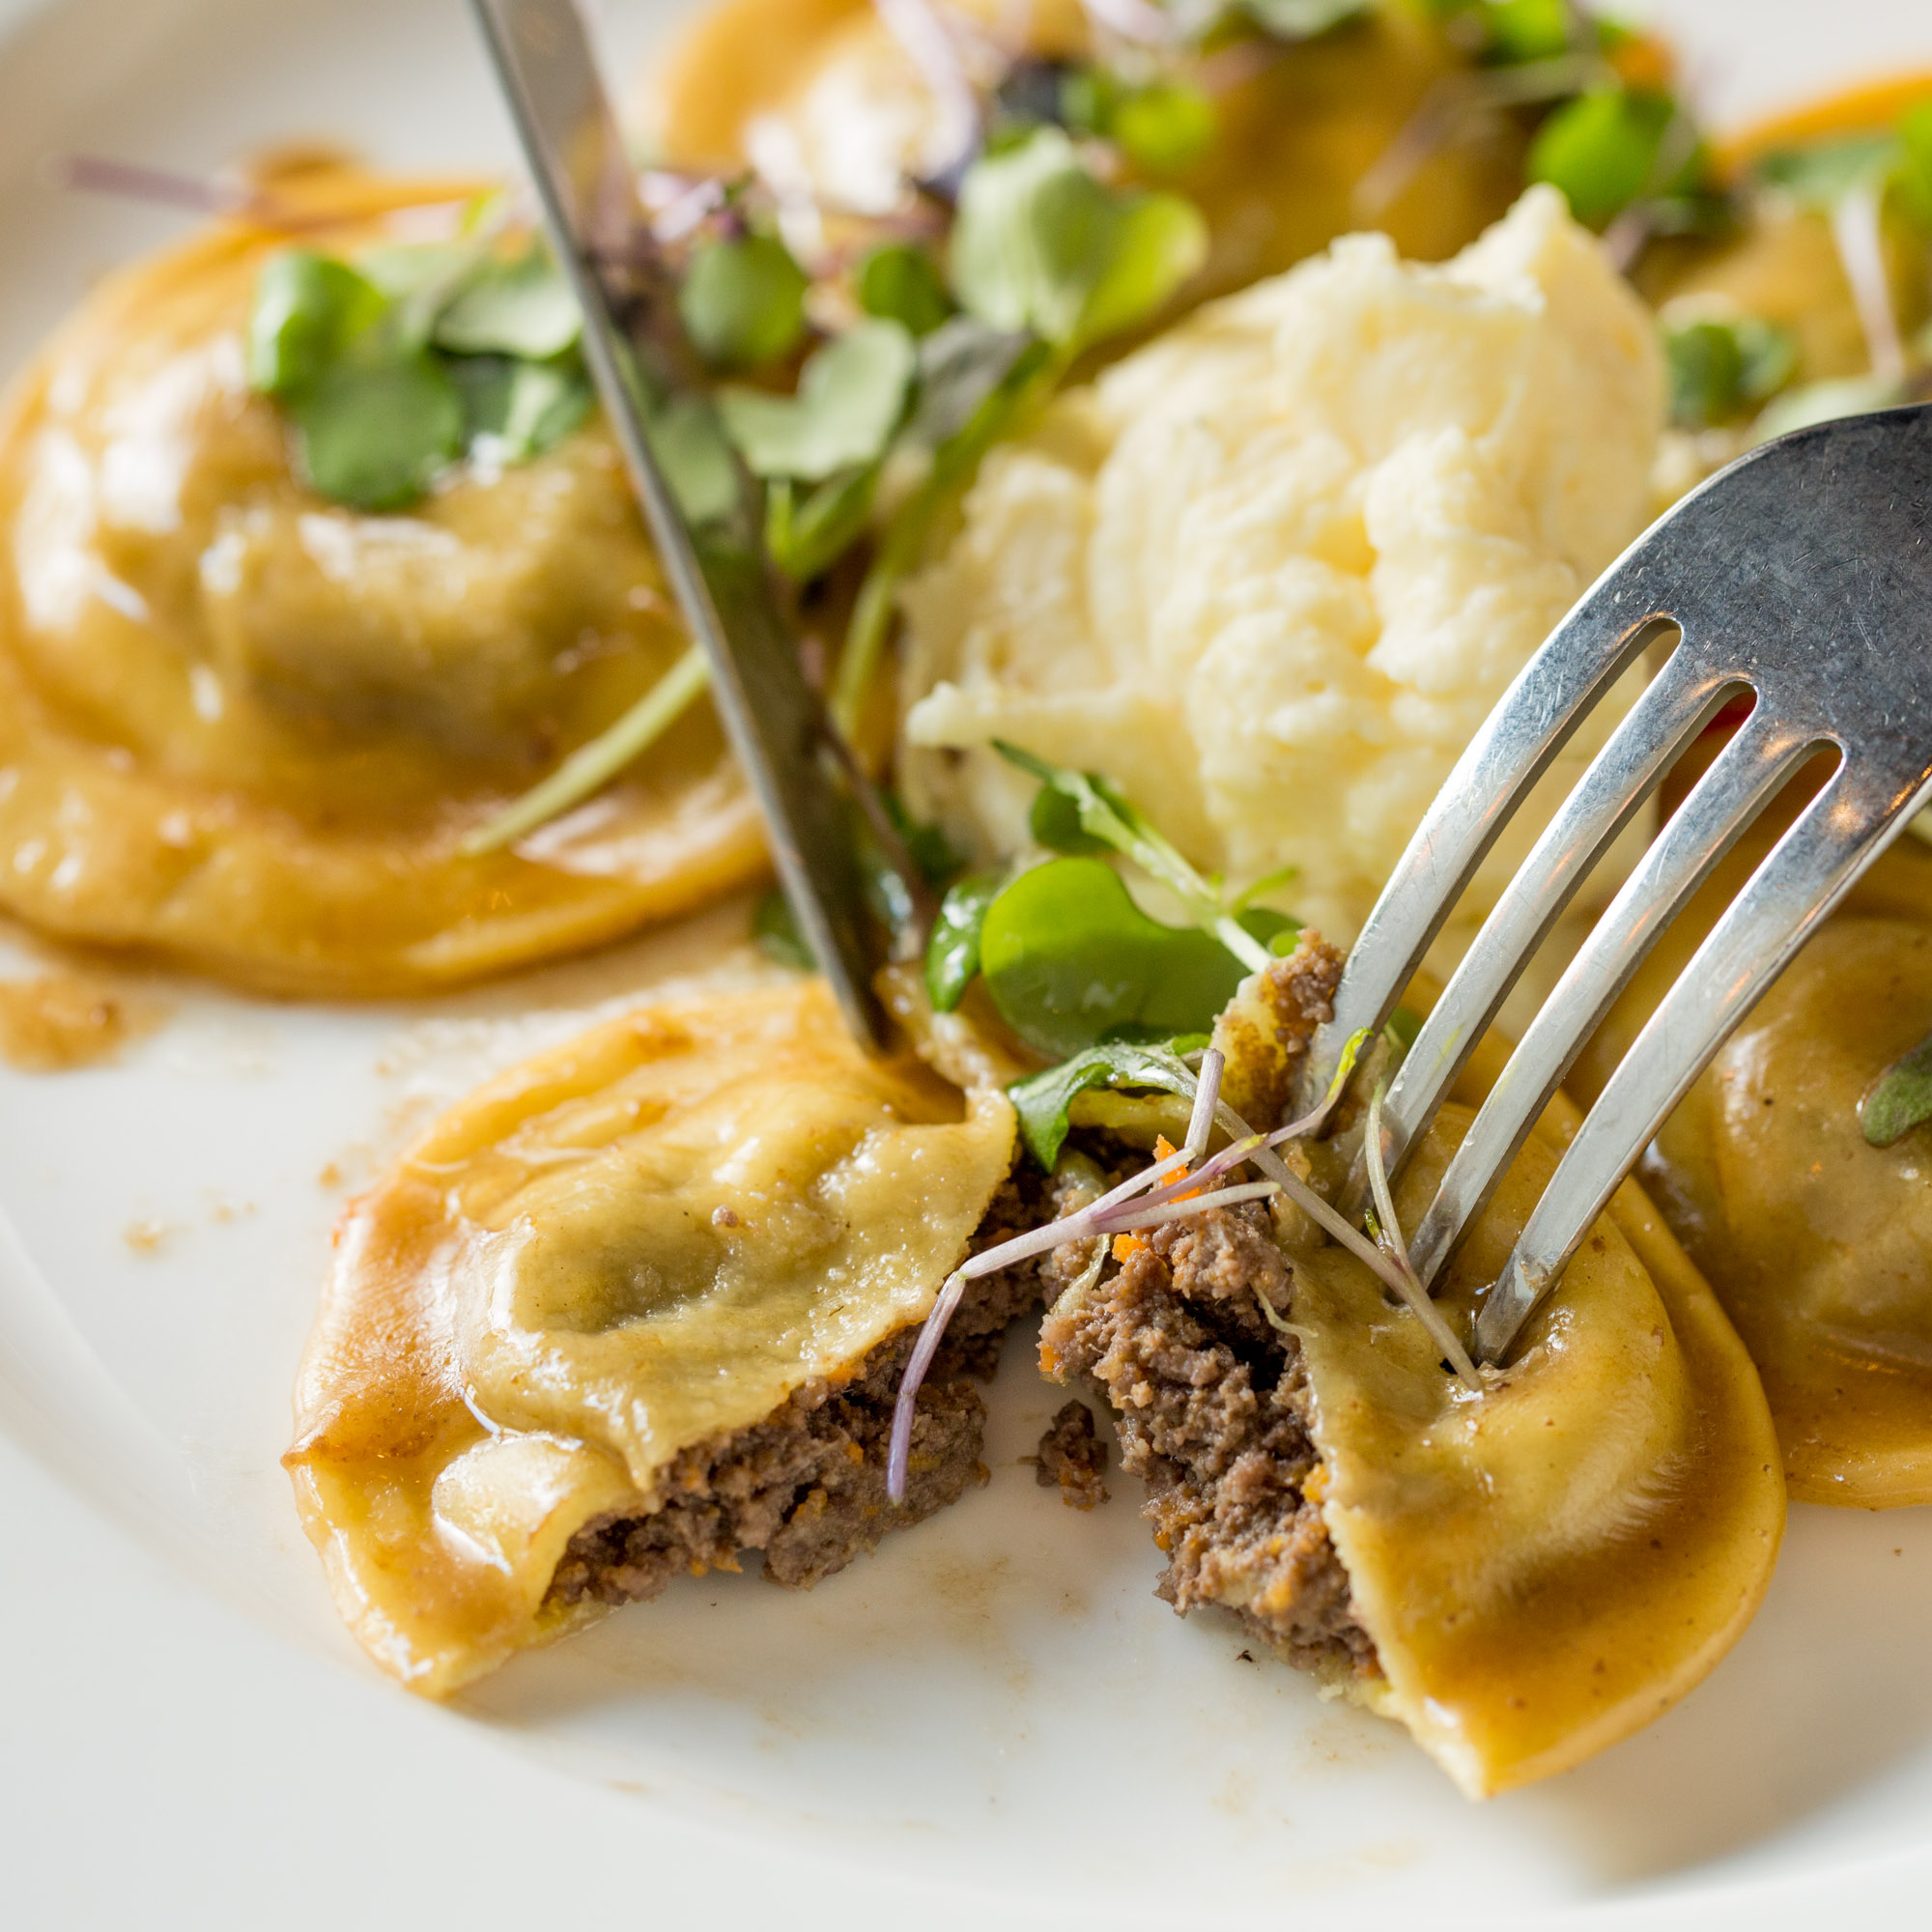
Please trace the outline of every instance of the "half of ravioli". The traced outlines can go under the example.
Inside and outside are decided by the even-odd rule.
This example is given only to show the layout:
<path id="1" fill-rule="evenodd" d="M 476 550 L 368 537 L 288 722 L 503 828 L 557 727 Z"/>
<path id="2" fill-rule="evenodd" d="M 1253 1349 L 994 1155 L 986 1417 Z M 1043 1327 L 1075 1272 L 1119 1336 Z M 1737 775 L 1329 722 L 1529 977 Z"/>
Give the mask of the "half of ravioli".
<path id="1" fill-rule="evenodd" d="M 609 1023 L 500 1078 L 442 1119 L 344 1219 L 327 1297 L 299 1377 L 298 1440 L 285 1460 L 343 1617 L 375 1660 L 412 1689 L 438 1695 L 618 1604 L 758 1549 L 771 1581 L 807 1587 L 897 1529 L 954 1500 L 979 1478 L 983 1404 L 961 1375 L 986 1371 L 1006 1321 L 1038 1294 L 1032 1270 L 988 1277 L 961 1311 L 919 1400 L 907 1502 L 888 1502 L 886 1461 L 893 1402 L 916 1328 L 987 1220 L 1007 1227 L 1039 1208 L 1011 1197 L 1014 1112 L 995 1087 L 964 1094 L 910 1058 L 875 1063 L 854 1047 L 820 981 L 651 1008 Z"/>
<path id="2" fill-rule="evenodd" d="M 1146 1513 L 1169 1560 L 1157 1589 L 1180 1612 L 1216 1605 L 1328 1689 L 1400 1720 L 1468 1796 L 1483 1798 L 1567 1769 L 1647 1723 L 1699 1682 L 1753 1615 L 1770 1578 L 1785 1514 L 1773 1429 L 1756 1375 L 1717 1302 L 1634 1186 L 1627 1186 L 1585 1241 L 1503 1371 L 1483 1371 L 1479 1394 L 1449 1374 L 1422 1326 L 1369 1269 L 1297 1212 L 1281 1219 L 1252 1202 L 1167 1224 L 1109 1269 L 1063 1293 L 1042 1327 L 1042 1365 L 1098 1390 L 1117 1415 L 1125 1467 L 1148 1483 Z M 1437 1305 L 1466 1334 L 1477 1293 L 1496 1276 L 1576 1119 L 1557 1108 L 1529 1142 L 1452 1264 Z M 1309 943 L 1243 996 L 1271 1025 L 1221 1031 L 1236 1055 L 1273 1038 L 1297 1053 L 1333 982 L 1334 955 Z M 1412 1226 L 1471 1115 L 1448 1106 L 1397 1188 L 1398 1216 Z M 1280 1092 L 1279 1067 L 1259 1081 L 1231 1061 L 1230 1083 Z"/>

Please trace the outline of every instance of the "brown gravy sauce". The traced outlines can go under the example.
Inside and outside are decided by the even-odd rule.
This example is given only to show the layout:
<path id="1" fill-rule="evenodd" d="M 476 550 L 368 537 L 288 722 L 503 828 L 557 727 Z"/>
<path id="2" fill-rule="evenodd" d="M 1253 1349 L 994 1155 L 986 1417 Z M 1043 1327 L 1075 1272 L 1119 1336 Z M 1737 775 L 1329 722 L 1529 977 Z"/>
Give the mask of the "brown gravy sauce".
<path id="1" fill-rule="evenodd" d="M 0 981 L 0 1060 L 20 1072 L 52 1073 L 98 1065 L 112 1060 L 128 1041 L 153 1029 L 163 1015 L 157 1004 L 124 992 L 93 975 L 62 969 L 22 980 Z"/>

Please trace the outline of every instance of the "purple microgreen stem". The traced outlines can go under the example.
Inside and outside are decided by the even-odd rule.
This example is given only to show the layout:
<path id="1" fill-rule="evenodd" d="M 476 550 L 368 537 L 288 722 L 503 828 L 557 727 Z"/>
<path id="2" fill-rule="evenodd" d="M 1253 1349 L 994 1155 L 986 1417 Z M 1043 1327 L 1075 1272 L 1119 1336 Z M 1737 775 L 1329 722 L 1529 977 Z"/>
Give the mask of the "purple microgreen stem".
<path id="1" fill-rule="evenodd" d="M 1133 1204 L 1114 1209 L 1099 1220 L 1103 1233 L 1123 1233 L 1162 1225 L 1173 1220 L 1202 1214 L 1211 1210 L 1269 1197 L 1280 1190 L 1274 1180 L 1262 1180 L 1151 1205 Z"/>
<path id="2" fill-rule="evenodd" d="M 916 1411 L 916 1399 L 952 1317 L 963 1294 L 967 1276 L 956 1270 L 947 1281 L 923 1326 L 900 1383 L 895 1400 L 888 1465 L 888 1494 L 893 1503 L 902 1503 L 906 1493 L 912 1433 Z"/>
<path id="3" fill-rule="evenodd" d="M 1398 1272 L 1398 1293 L 1422 1322 L 1431 1339 L 1468 1390 L 1481 1394 L 1482 1383 L 1465 1350 L 1410 1264 L 1395 1208 L 1384 1157 L 1381 1113 L 1383 1088 L 1378 1083 L 1369 1102 L 1363 1150 L 1383 1251 Z"/>
<path id="4" fill-rule="evenodd" d="M 1257 1151 L 1265 1145 L 1264 1137 L 1259 1134 L 1249 1134 L 1222 1150 L 1195 1171 L 1183 1174 L 1150 1193 L 1137 1206 L 1153 1207 L 1177 1199 L 1190 1190 L 1198 1190 L 1254 1157 Z"/>
<path id="5" fill-rule="evenodd" d="M 1183 1151 L 1196 1162 L 1206 1155 L 1225 1068 L 1225 1055 L 1211 1046 L 1204 1051 L 1198 1073 L 1198 1083 Z"/>
<path id="6" fill-rule="evenodd" d="M 697 228 L 711 213 L 723 207 L 727 197 L 724 181 L 715 176 L 689 177 L 665 171 L 647 171 L 639 179 L 640 196 L 649 214 L 651 232 L 658 242 L 668 243 L 682 240 Z"/>
<path id="7" fill-rule="evenodd" d="M 207 215 L 249 218 L 270 225 L 289 227 L 315 225 L 313 217 L 294 217 L 271 199 L 247 185 L 89 154 L 50 155 L 42 164 L 43 178 L 57 188 L 147 203 Z"/>
<path id="8" fill-rule="evenodd" d="M 1366 1027 L 1357 1030 L 1346 1043 L 1335 1072 L 1322 1097 L 1317 1105 L 1303 1116 L 1271 1133 L 1267 1138 L 1269 1147 L 1311 1135 L 1321 1126 L 1344 1092 L 1357 1065 L 1364 1045 L 1370 1038 L 1372 1030 Z"/>

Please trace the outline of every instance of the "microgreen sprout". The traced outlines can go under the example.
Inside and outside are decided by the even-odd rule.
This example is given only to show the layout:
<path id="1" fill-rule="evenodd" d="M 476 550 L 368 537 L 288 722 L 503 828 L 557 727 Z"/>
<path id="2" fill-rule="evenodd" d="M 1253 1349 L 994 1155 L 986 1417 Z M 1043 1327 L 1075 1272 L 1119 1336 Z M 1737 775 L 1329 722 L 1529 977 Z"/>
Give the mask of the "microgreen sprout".
<path id="1" fill-rule="evenodd" d="M 1174 894 L 1197 924 L 1215 938 L 1251 972 L 1264 970 L 1271 958 L 1266 947 L 1243 927 L 1218 893 L 1157 830 L 1140 810 L 1100 776 L 1059 767 L 1005 740 L 994 740 L 994 748 L 1003 757 L 1073 804 L 1080 832 L 1126 857 Z"/>
<path id="2" fill-rule="evenodd" d="M 349 262 L 309 248 L 285 248 L 267 258 L 257 275 L 246 339 L 250 386 L 278 404 L 292 431 L 294 468 L 319 495 L 354 509 L 377 513 L 403 510 L 419 498 L 466 451 L 499 462 L 532 457 L 576 428 L 591 407 L 591 389 L 576 349 L 582 322 L 573 297 L 554 266 L 534 242 L 507 249 L 494 216 L 453 242 L 373 245 Z"/>
<path id="3" fill-rule="evenodd" d="M 1760 408 L 1789 382 L 1798 362 L 1798 341 L 1790 329 L 1748 314 L 1728 311 L 1707 303 L 1673 304 L 1659 317 L 1669 385 L 1671 417 L 1680 428 L 1698 429 L 1728 421 Z"/>
<path id="4" fill-rule="evenodd" d="M 1761 187 L 1796 206 L 1826 216 L 1857 311 L 1874 378 L 1897 383 L 1907 374 L 1908 362 L 1888 265 L 1884 213 L 1889 198 L 1921 229 L 1932 229 L 1932 106 L 1922 104 L 1904 115 L 1894 128 L 1773 152 L 1760 160 L 1754 173 Z"/>
<path id="5" fill-rule="evenodd" d="M 790 352 L 804 334 L 804 300 L 809 283 L 804 271 L 776 237 L 753 233 L 734 237 L 723 236 L 699 242 L 691 254 L 678 294 L 679 314 L 692 342 L 708 364 L 723 368 L 752 368 L 776 361 Z"/>
<path id="6" fill-rule="evenodd" d="M 693 643 L 662 677 L 607 729 L 570 754 L 547 778 L 463 839 L 459 849 L 465 857 L 480 856 L 505 847 L 598 792 L 667 730 L 708 686 L 708 664 L 701 647 Z"/>
<path id="7" fill-rule="evenodd" d="M 1872 1147 L 1884 1149 L 1894 1144 L 1913 1128 L 1932 1118 L 1932 1036 L 1887 1067 L 1861 1103 L 1860 1118 L 1863 1137 Z"/>
<path id="8" fill-rule="evenodd" d="M 1122 1041 L 1153 1042 L 1207 1031 L 1236 991 L 1247 968 L 1216 936 L 1193 924 L 1169 925 L 1139 908 L 1115 866 L 1095 856 L 1067 856 L 1021 869 L 979 912 L 979 964 L 987 994 L 1003 1018 L 1034 1049 L 1055 1063 Z M 1240 924 L 1250 945 L 1264 946 L 1292 926 L 1283 915 L 1256 909 L 1241 916 Z"/>
<path id="9" fill-rule="evenodd" d="M 1192 1101 L 1186 1143 L 1075 1211 L 973 1256 L 949 1277 L 921 1332 L 896 1394 L 888 1467 L 888 1493 L 895 1503 L 904 1499 L 917 1395 L 968 1282 L 1062 1246 L 1159 1226 L 1217 1209 L 1286 1195 L 1406 1301 L 1414 1280 L 1290 1169 L 1275 1150 L 1286 1142 L 1310 1135 L 1321 1125 L 1351 1074 L 1371 1032 L 1365 1028 L 1350 1037 L 1331 1084 L 1317 1108 L 1268 1134 L 1255 1131 L 1219 1096 L 1226 1061 L 1211 1045 L 1202 1052 L 1198 1076 L 1170 1049 L 1160 1084 Z M 1465 1352 L 1425 1293 L 1415 1311 L 1443 1353 L 1473 1387 L 1480 1387 Z M 1230 1144 L 1211 1156 L 1206 1152 L 1210 1132 L 1216 1127 L 1230 1136 Z M 1250 1164 L 1261 1171 L 1260 1180 L 1240 1180 L 1237 1170 Z M 1277 1330 L 1286 1327 L 1277 1310 L 1264 1310 Z"/>
<path id="10" fill-rule="evenodd" d="M 1480 1393 L 1481 1381 L 1463 1345 L 1451 1328 L 1414 1270 L 1398 1221 L 1386 1167 L 1381 1114 L 1385 1089 L 1378 1082 L 1371 1097 L 1367 1113 L 1364 1153 L 1376 1212 L 1380 1246 L 1399 1270 L 1404 1285 L 1398 1292 L 1467 1388 Z"/>
<path id="11" fill-rule="evenodd" d="M 973 1256 L 949 1277 L 925 1321 L 897 1391 L 889 1455 L 888 1492 L 895 1503 L 904 1499 L 916 1398 L 967 1282 L 1071 1241 L 1084 1240 L 1112 1234 L 1102 1219 L 1106 1211 L 1141 1193 L 1188 1162 L 1188 1151 L 1183 1147 L 1074 1213 Z"/>

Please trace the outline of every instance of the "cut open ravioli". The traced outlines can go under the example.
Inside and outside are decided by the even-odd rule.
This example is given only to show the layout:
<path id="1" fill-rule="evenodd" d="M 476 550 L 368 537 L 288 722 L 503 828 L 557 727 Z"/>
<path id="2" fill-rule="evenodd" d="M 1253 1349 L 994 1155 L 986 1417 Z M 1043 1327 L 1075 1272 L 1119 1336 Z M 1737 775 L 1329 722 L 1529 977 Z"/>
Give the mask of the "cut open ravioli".
<path id="1" fill-rule="evenodd" d="M 654 1594 L 678 1572 L 735 1566 L 737 1551 L 761 1548 L 772 1580 L 806 1586 L 978 1481 L 983 1406 L 960 1372 L 985 1368 L 999 1330 L 1035 1293 L 1034 1277 L 989 1276 L 965 1309 L 920 1400 L 906 1504 L 886 1499 L 886 1440 L 895 1390 L 917 1327 L 984 1223 L 1025 1211 L 1008 1194 L 1016 1134 L 1010 1103 L 991 1088 L 964 1095 L 911 1059 L 870 1062 L 851 1043 L 820 981 L 644 1010 L 608 1024 L 501 1078 L 448 1114 L 350 1214 L 298 1391 L 298 1439 L 286 1460 L 343 1616 L 377 1662 L 413 1689 L 439 1695 L 619 1602 Z"/>
<path id="2" fill-rule="evenodd" d="M 1783 1523 L 1783 1495 L 1770 1416 L 1753 1369 L 1713 1296 L 1632 1184 L 1586 1238 L 1506 1369 L 1484 1371 L 1480 1396 L 1449 1375 L 1422 1327 L 1367 1267 L 1295 1217 L 1278 1227 L 1253 1203 L 1166 1224 L 1118 1267 L 1061 1295 L 1041 1331 L 1048 1373 L 1097 1387 L 1118 1416 L 1125 1467 L 1148 1482 L 1147 1514 L 1170 1561 L 1158 1588 L 1182 1612 L 1207 1604 L 1236 1611 L 1248 1631 L 1337 1690 L 1402 1721 L 1467 1794 L 1484 1797 L 1566 1769 L 1654 1719 L 1711 1670 L 1749 1621 L 1768 1584 Z M 1495 1278 L 1575 1121 L 1558 1106 L 1522 1151 L 1451 1265 L 1437 1303 L 1464 1333 L 1482 1286 Z M 1471 1116 L 1449 1106 L 1397 1187 L 1398 1212 L 1412 1227 Z M 1295 1049 L 1293 1003 L 1323 992 L 1307 946 L 1268 976 Z"/>

